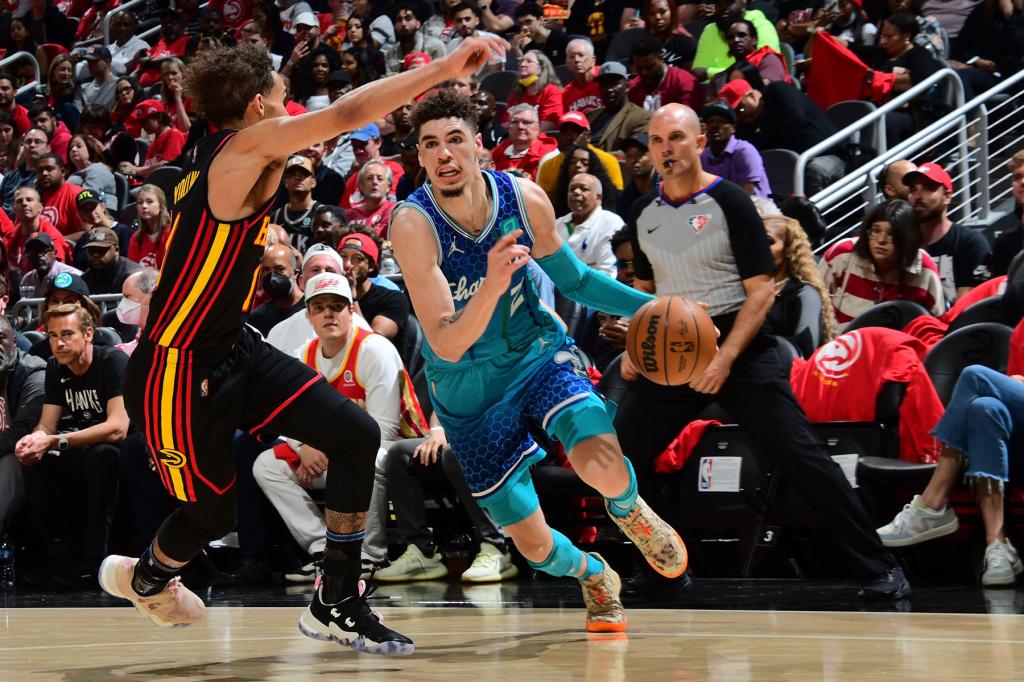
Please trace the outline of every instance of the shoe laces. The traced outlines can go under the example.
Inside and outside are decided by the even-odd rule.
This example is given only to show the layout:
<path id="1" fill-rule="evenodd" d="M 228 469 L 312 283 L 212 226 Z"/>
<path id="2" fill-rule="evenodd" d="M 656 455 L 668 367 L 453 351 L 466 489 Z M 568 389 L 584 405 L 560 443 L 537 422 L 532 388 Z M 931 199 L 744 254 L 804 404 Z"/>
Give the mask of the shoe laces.
<path id="1" fill-rule="evenodd" d="M 897 531 L 902 532 L 908 529 L 913 518 L 915 510 L 911 503 L 907 503 L 894 519 L 892 525 Z"/>
<path id="2" fill-rule="evenodd" d="M 593 614 L 605 614 L 617 612 L 619 609 L 609 581 L 603 578 L 589 585 L 585 580 L 583 586 L 588 609 Z"/>

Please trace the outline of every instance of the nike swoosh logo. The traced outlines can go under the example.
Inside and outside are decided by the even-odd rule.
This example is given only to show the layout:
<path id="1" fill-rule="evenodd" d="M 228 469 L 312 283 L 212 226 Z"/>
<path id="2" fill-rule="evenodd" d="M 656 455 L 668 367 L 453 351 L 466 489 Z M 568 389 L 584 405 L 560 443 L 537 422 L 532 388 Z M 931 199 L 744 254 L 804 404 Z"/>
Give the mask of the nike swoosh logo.
<path id="1" fill-rule="evenodd" d="M 659 225 L 652 228 L 648 228 L 647 230 L 647 234 L 651 234 L 652 233 L 661 227 L 661 225 Z"/>

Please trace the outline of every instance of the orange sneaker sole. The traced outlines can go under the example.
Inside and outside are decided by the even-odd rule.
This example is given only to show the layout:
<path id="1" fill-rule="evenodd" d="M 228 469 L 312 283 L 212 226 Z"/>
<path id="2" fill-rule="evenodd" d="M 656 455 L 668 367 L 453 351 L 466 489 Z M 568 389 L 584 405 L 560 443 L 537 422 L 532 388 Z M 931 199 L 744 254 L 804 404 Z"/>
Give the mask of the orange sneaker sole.
<path id="1" fill-rule="evenodd" d="M 685 543 L 676 531 L 676 536 L 683 549 L 683 554 L 682 567 L 676 573 L 667 573 L 660 570 L 653 563 L 648 560 L 649 565 L 660 575 L 666 578 L 676 578 L 682 575 L 688 567 L 688 552 Z"/>
<path id="2" fill-rule="evenodd" d="M 591 623 L 588 622 L 586 626 L 586 631 L 592 633 L 619 633 L 624 632 L 627 628 L 628 621 L 624 621 L 621 623 L 597 622 Z"/>

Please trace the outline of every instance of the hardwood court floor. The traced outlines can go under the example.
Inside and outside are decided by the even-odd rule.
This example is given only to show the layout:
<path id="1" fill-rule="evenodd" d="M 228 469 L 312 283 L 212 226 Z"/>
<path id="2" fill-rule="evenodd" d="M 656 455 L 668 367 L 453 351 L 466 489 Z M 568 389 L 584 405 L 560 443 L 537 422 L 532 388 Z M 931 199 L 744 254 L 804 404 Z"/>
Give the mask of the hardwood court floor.
<path id="1" fill-rule="evenodd" d="M 582 610 L 569 608 L 430 608 L 419 606 L 382 608 L 387 621 L 416 641 L 417 653 L 408 659 L 357 655 L 336 645 L 305 639 L 295 629 L 300 607 L 210 607 L 206 623 L 182 629 L 158 629 L 130 608 L 11 608 L 0 610 L 0 679 L 82 682 L 117 680 L 288 680 L 292 682 L 324 679 L 526 681 L 556 680 L 653 682 L 691 680 L 742 682 L 750 680 L 886 680 L 955 681 L 1024 679 L 1024 618 L 1018 615 L 632 609 L 629 636 L 587 636 L 582 629 Z"/>

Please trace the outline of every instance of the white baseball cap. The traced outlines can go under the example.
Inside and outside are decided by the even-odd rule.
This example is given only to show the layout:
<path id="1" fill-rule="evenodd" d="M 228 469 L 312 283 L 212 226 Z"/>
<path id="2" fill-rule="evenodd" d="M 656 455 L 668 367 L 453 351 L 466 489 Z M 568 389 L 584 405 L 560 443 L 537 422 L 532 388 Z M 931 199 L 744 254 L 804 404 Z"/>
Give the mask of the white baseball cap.
<path id="1" fill-rule="evenodd" d="M 311 278 L 306 285 L 305 293 L 305 297 L 307 305 L 313 298 L 321 295 L 332 294 L 345 298 L 348 302 L 352 302 L 352 295 L 348 279 L 343 275 L 326 272 L 317 275 Z"/>
<path id="2" fill-rule="evenodd" d="M 325 243 L 317 243 L 308 247 L 303 257 L 302 267 L 304 268 L 312 258 L 322 255 L 326 255 L 332 258 L 338 267 L 339 271 L 343 273 L 345 269 L 344 265 L 344 261 L 339 253 L 336 249 Z"/>

